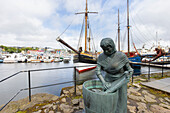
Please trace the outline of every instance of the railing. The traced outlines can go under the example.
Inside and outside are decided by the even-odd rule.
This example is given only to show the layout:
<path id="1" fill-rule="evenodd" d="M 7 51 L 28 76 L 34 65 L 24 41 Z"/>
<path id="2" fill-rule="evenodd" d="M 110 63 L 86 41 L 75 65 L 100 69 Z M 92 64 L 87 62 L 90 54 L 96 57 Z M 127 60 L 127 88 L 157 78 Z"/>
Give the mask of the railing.
<path id="1" fill-rule="evenodd" d="M 164 69 L 170 69 L 170 66 L 165 65 L 164 62 L 164 60 L 161 64 L 161 65 L 152 64 L 151 62 L 146 63 L 134 62 L 129 62 L 132 64 L 139 65 L 148 66 L 148 72 L 147 70 L 148 74 L 148 80 L 146 81 L 150 81 L 151 73 L 151 68 L 150 70 L 151 67 L 160 68 L 163 70 L 159 71 L 159 74 L 161 71 L 162 75 L 162 79 L 163 77 Z M 132 84 L 133 82 L 134 77 L 133 76 L 135 75 L 132 75 Z M 134 73 L 137 74 L 142 74 L 140 73 Z M 154 72 L 156 72 L 155 70 Z M 152 70 L 152 72 L 153 72 L 153 71 Z"/>
<path id="2" fill-rule="evenodd" d="M 59 85 L 69 83 L 73 83 L 74 81 L 74 93 L 76 96 L 76 84 L 77 86 L 76 82 L 88 80 L 90 79 L 76 80 L 76 69 L 77 67 L 81 67 L 96 66 L 94 65 L 87 65 L 85 66 L 76 66 L 62 67 L 54 68 L 40 69 L 30 70 L 20 71 L 16 73 L 1 80 L 0 79 L 0 83 L 9 79 L 21 73 L 28 73 L 28 88 L 21 89 L 6 103 L 1 109 L 0 107 L 0 111 L 12 101 L 19 93 L 25 90 L 28 90 L 29 96 L 29 102 L 31 102 L 31 89 L 34 89 L 46 87 L 57 85 Z M 69 81 L 60 83 L 45 85 L 41 86 L 31 87 L 31 78 L 30 80 L 31 76 L 31 72 L 43 71 L 52 70 L 63 69 L 67 69 L 70 68 L 74 68 L 74 78 L 73 76 L 74 80 L 73 81 Z M 150 67 L 150 62 L 148 66 L 148 71 L 145 72 L 148 72 L 148 81 L 150 81 L 150 72 L 151 74 Z M 142 74 L 140 73 L 134 73 L 132 76 L 132 82 L 133 84 L 134 74 Z M 164 67 L 162 64 L 162 76 L 163 78 L 164 69 L 163 71 Z"/>
<path id="3" fill-rule="evenodd" d="M 74 66 L 64 67 L 52 68 L 42 69 L 28 70 L 20 71 L 16 73 L 1 80 L 0 79 L 0 83 L 5 81 L 21 73 L 28 73 L 28 88 L 21 89 L 6 103 L 1 109 L 0 107 L 0 111 L 2 111 L 2 109 L 8 105 L 19 93 L 25 90 L 28 90 L 29 96 L 29 102 L 31 102 L 31 89 L 34 89 L 46 87 L 57 85 L 59 85 L 69 83 L 73 83 L 74 81 L 74 93 L 76 96 L 76 85 L 77 85 L 76 83 L 80 81 L 83 81 L 88 80 L 90 79 L 76 80 L 76 68 L 79 67 L 84 67 L 93 66 L 97 66 L 95 65 L 86 65 L 84 66 Z M 31 72 L 43 71 L 52 70 L 63 69 L 67 69 L 69 68 L 74 68 L 74 78 L 73 76 L 74 80 L 73 81 L 69 81 L 60 83 L 45 85 L 41 86 L 31 87 Z"/>

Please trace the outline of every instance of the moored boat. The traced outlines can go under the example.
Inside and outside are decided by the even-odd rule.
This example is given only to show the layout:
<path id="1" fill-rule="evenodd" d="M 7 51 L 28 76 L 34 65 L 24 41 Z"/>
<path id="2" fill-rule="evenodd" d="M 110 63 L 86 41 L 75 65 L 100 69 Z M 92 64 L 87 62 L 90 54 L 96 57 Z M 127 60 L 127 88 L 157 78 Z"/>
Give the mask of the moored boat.
<path id="1" fill-rule="evenodd" d="M 69 62 L 71 59 L 71 57 L 67 56 L 66 55 L 63 59 L 64 64 L 65 63 L 69 63 Z"/>
<path id="2" fill-rule="evenodd" d="M 4 59 L 0 53 L 0 63 L 3 63 L 3 59 Z"/>
<path id="3" fill-rule="evenodd" d="M 98 13 L 96 12 L 89 12 L 88 9 L 87 0 L 86 1 L 86 5 L 85 12 L 75 13 L 78 14 L 84 14 L 85 16 L 85 45 L 84 50 L 83 52 L 82 47 L 80 43 L 77 45 L 79 45 L 78 48 L 80 50 L 77 50 L 72 47 L 64 41 L 63 41 L 59 36 L 56 40 L 63 44 L 72 50 L 76 53 L 73 57 L 73 62 L 76 62 L 74 63 L 78 62 L 89 63 L 96 64 L 97 62 L 97 56 L 95 48 L 92 52 L 90 45 L 91 47 L 91 43 L 90 40 L 94 39 L 89 37 L 91 37 L 90 34 L 91 36 L 89 25 L 90 27 L 89 22 L 88 14 L 91 13 Z M 88 45 L 89 47 L 86 46 Z M 80 38 L 79 40 L 81 40 Z"/>
<path id="4" fill-rule="evenodd" d="M 45 57 L 43 59 L 44 64 L 45 63 L 49 63 L 54 62 L 55 59 L 53 57 L 49 56 Z"/>
<path id="5" fill-rule="evenodd" d="M 19 61 L 16 59 L 16 55 L 14 54 L 6 54 L 4 55 L 5 57 L 3 61 L 3 63 L 17 63 Z"/>
<path id="6" fill-rule="evenodd" d="M 75 63 L 74 66 L 84 66 L 82 67 L 77 67 L 76 70 L 76 80 L 80 80 L 76 83 L 78 84 L 81 84 L 85 81 L 89 79 L 95 78 L 96 76 L 95 75 L 95 71 L 97 64 L 82 63 Z"/>
<path id="7" fill-rule="evenodd" d="M 42 62 L 42 58 L 41 60 L 40 56 L 35 56 L 37 55 L 33 56 L 35 55 L 27 55 L 28 59 L 27 60 L 28 63 L 38 63 Z"/>
<path id="8" fill-rule="evenodd" d="M 55 57 L 54 62 L 62 62 L 63 60 L 64 59 L 56 58 Z"/>
<path id="9" fill-rule="evenodd" d="M 151 57 L 147 57 L 142 59 L 143 64 L 144 63 L 147 62 L 148 64 L 148 62 L 152 64 L 162 64 L 160 65 L 170 64 L 170 56 L 162 56 L 156 59 L 157 60 L 152 61 L 153 58 Z M 149 62 L 150 61 L 152 62 Z"/>

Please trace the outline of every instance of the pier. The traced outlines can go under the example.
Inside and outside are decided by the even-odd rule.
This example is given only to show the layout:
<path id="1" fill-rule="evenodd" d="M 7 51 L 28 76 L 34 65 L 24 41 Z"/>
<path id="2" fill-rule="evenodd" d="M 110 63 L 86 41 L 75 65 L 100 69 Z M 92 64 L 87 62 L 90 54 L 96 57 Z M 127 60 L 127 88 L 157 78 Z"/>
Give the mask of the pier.
<path id="1" fill-rule="evenodd" d="M 163 65 L 157 64 L 147 63 L 133 62 L 130 61 L 130 64 L 134 64 L 144 66 L 155 67 L 159 68 L 170 69 L 170 65 Z"/>
<path id="2" fill-rule="evenodd" d="M 152 81 L 150 82 L 141 82 L 142 85 L 152 88 L 162 91 L 166 92 L 170 94 L 170 78 L 164 78 L 164 79 Z"/>

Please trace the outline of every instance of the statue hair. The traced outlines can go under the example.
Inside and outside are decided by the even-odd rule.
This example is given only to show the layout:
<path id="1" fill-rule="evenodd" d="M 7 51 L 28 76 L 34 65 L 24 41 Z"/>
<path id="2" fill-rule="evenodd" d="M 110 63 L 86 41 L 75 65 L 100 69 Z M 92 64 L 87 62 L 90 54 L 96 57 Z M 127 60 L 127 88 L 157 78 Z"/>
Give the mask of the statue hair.
<path id="1" fill-rule="evenodd" d="M 115 47 L 115 45 L 112 39 L 110 38 L 105 38 L 101 40 L 100 46 L 101 48 L 106 47 L 109 45 L 109 46 L 114 47 Z"/>

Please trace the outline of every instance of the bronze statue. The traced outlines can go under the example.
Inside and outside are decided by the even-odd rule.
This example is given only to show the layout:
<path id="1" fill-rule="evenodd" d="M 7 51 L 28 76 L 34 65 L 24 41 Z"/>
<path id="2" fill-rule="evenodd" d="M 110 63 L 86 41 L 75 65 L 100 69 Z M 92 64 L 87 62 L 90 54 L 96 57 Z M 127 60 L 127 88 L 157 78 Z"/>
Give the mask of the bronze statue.
<path id="1" fill-rule="evenodd" d="M 114 96 L 117 96 L 115 101 L 115 105 L 113 105 L 113 108 L 117 108 L 113 110 L 113 113 L 126 113 L 127 111 L 127 84 L 129 81 L 129 80 L 133 73 L 133 69 L 130 67 L 128 58 L 126 56 L 124 53 L 117 51 L 116 50 L 115 45 L 112 39 L 110 38 L 105 38 L 101 41 L 100 45 L 104 52 L 103 53 L 99 55 L 97 63 L 96 73 L 98 77 L 102 83 L 104 88 L 104 92 L 107 93 L 118 93 Z M 102 70 L 106 73 L 104 77 L 102 75 L 101 70 Z"/>

